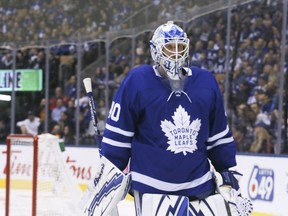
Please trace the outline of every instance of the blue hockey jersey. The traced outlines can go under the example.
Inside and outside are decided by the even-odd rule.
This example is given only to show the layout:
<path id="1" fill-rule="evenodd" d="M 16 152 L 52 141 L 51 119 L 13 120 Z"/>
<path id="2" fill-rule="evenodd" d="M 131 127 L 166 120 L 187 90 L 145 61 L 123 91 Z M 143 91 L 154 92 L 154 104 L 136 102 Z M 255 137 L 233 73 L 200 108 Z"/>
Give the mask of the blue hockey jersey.
<path id="1" fill-rule="evenodd" d="M 236 151 L 236 145 L 228 126 L 224 108 L 222 96 L 214 76 L 208 71 L 197 68 L 188 69 L 188 75 L 185 86 L 182 92 L 172 92 L 153 66 L 143 65 L 133 68 L 122 83 L 114 97 L 107 121 L 101 148 L 101 153 L 119 168 L 123 170 L 131 157 L 130 166 L 132 178 L 132 189 L 145 193 L 158 193 L 184 195 L 191 197 L 214 190 L 215 184 L 211 173 L 209 159 L 217 171 L 225 170 L 236 165 L 235 155 Z"/>

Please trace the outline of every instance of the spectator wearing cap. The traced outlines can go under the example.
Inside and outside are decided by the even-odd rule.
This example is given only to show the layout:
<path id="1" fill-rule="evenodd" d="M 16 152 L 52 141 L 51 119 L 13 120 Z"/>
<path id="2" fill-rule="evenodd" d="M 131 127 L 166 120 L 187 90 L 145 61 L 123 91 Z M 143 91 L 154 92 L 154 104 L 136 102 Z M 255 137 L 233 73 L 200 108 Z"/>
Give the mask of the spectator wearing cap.
<path id="1" fill-rule="evenodd" d="M 274 102 L 267 91 L 262 89 L 258 89 L 260 90 L 257 90 L 255 95 L 257 104 L 259 105 L 259 111 L 257 115 L 257 118 L 255 122 L 254 135 L 254 141 L 251 146 L 250 151 L 253 152 L 259 152 L 272 153 L 273 151 L 273 146 L 272 142 L 273 136 L 272 137 L 273 132 L 272 132 L 274 124 L 275 124 L 276 114 L 275 104 Z"/>
<path id="2" fill-rule="evenodd" d="M 260 106 L 261 112 L 267 114 L 269 117 L 270 121 L 272 121 L 271 124 L 273 124 L 273 119 L 275 118 L 277 107 L 276 102 L 269 91 L 263 90 L 258 90 L 256 94 L 256 99 L 258 103 Z M 273 125 L 272 126 L 273 128 Z"/>
<path id="3" fill-rule="evenodd" d="M 28 111 L 27 116 L 27 118 L 22 121 L 18 121 L 16 125 L 19 127 L 20 127 L 21 133 L 21 134 L 30 135 L 37 135 L 38 133 L 38 129 L 40 125 L 40 118 L 35 116 L 33 112 L 34 111 Z"/>
<path id="4" fill-rule="evenodd" d="M 262 152 L 268 152 L 267 150 L 268 148 L 270 152 L 271 140 L 272 142 L 272 137 L 268 131 L 268 128 L 271 122 L 267 115 L 261 112 L 261 108 L 257 102 L 250 104 L 251 109 L 254 113 L 256 118 L 255 121 L 253 131 L 253 135 L 254 139 L 250 147 L 249 151 L 257 153 Z M 266 148 L 265 150 L 265 146 L 266 144 Z"/>
<path id="5" fill-rule="evenodd" d="M 257 81 L 257 85 L 253 88 L 247 102 L 249 104 L 253 103 L 257 101 L 256 96 L 257 93 L 259 92 L 266 91 L 267 80 L 267 76 L 265 74 L 261 74 L 258 79 Z"/>
<path id="6" fill-rule="evenodd" d="M 250 150 L 250 152 L 259 153 L 272 153 L 272 137 L 266 127 L 269 126 L 270 122 L 270 121 L 267 117 L 267 116 L 262 113 L 260 113 L 257 115 L 257 119 L 255 123 L 254 134 L 254 140 L 251 145 Z"/>

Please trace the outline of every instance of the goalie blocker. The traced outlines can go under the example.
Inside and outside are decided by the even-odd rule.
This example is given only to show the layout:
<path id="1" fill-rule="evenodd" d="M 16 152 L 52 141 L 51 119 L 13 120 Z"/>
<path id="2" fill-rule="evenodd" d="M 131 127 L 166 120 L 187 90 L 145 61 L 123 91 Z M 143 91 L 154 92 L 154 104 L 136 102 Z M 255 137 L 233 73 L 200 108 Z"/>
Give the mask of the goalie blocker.
<path id="1" fill-rule="evenodd" d="M 115 166 L 107 159 L 103 156 L 101 156 L 100 165 L 96 174 L 93 180 L 89 185 L 87 189 L 81 199 L 79 206 L 82 211 L 84 215 L 93 216 L 100 216 L 109 215 L 114 216 L 119 214 L 115 210 L 115 208 L 120 201 L 125 198 L 130 188 L 131 180 L 131 174 L 125 174 Z"/>

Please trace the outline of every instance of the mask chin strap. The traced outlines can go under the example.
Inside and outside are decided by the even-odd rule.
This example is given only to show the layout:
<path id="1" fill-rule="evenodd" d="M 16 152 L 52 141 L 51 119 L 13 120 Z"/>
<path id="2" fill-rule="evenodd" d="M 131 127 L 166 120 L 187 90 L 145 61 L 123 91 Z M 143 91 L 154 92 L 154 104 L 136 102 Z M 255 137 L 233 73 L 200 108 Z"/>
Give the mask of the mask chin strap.
<path id="1" fill-rule="evenodd" d="M 190 103 L 192 103 L 192 101 L 186 92 L 182 90 L 178 90 L 176 91 L 172 91 L 167 99 L 167 103 L 171 98 L 174 93 L 176 97 L 177 95 L 177 97 L 181 96 L 182 93 L 186 96 Z"/>

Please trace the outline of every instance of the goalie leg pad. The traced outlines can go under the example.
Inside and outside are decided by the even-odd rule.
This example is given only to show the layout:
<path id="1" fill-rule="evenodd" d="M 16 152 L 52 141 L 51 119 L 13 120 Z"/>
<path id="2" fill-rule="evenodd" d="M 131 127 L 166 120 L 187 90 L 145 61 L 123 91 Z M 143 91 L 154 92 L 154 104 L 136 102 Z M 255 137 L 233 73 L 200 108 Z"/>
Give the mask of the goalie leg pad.
<path id="1" fill-rule="evenodd" d="M 81 208 L 85 215 L 93 216 L 93 215 L 97 216 L 108 215 L 117 205 L 121 200 L 125 198 L 130 188 L 131 180 L 131 175 L 130 173 L 126 175 L 107 159 L 103 155 L 100 159 L 101 163 L 100 167 L 95 177 L 91 183 L 90 183 L 79 204 L 80 209 Z"/>
<path id="2" fill-rule="evenodd" d="M 182 216 L 187 216 L 188 214 L 188 210 L 189 202 L 188 197 L 182 196 L 171 195 L 161 194 L 152 194 L 146 193 L 141 195 L 141 198 L 138 197 L 140 193 L 136 192 L 135 197 L 135 201 L 137 216 L 161 216 L 165 215 Z M 138 201 L 141 200 L 140 202 Z M 139 206 L 140 203 L 140 208 Z"/>
<path id="3" fill-rule="evenodd" d="M 230 214 L 226 211 L 228 210 L 224 199 L 223 198 L 220 194 L 216 194 L 210 196 L 205 199 L 201 200 L 198 200 L 190 202 L 189 207 L 189 216 L 227 216 Z"/>
<path id="4" fill-rule="evenodd" d="M 160 194 L 148 194 L 146 193 L 142 194 L 136 191 L 134 193 L 135 205 L 137 216 L 161 216 L 165 215 L 182 216 L 229 216 L 229 209 L 226 205 L 225 201 L 221 195 L 219 194 L 212 195 L 202 200 L 198 200 L 189 202 L 188 197 L 183 196 Z"/>

